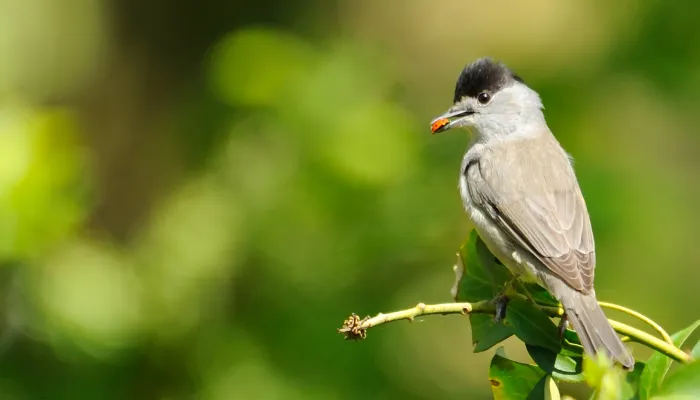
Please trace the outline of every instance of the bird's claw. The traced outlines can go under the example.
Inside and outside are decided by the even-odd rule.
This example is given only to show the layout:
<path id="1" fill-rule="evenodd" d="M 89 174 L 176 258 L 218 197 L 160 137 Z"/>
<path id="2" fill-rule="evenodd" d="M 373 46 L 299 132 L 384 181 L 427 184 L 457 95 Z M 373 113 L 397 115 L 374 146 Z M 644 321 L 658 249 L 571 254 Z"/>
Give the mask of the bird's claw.
<path id="1" fill-rule="evenodd" d="M 566 313 L 565 313 L 561 316 L 558 327 L 559 335 L 559 339 L 562 340 L 566 331 L 568 323 L 568 318 Z"/>
<path id="2" fill-rule="evenodd" d="M 494 323 L 500 323 L 506 316 L 506 311 L 508 300 L 509 300 L 507 296 L 502 294 L 495 297 L 494 300 L 496 311 L 493 319 Z"/>

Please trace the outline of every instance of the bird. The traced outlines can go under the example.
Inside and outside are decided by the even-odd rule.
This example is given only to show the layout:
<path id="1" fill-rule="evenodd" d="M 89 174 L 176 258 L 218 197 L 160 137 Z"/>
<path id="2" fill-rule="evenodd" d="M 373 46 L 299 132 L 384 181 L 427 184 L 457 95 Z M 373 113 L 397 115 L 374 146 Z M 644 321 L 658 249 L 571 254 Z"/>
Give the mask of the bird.
<path id="1" fill-rule="evenodd" d="M 490 251 L 522 282 L 534 282 L 549 291 L 562 305 L 565 317 L 572 325 L 586 353 L 592 357 L 602 352 L 628 370 L 633 370 L 635 361 L 610 324 L 597 301 L 594 285 L 596 258 L 594 238 L 589 213 L 574 170 L 572 157 L 566 152 L 550 130 L 546 121 L 540 96 L 506 65 L 489 57 L 484 57 L 467 64 L 460 73 L 455 87 L 453 105 L 431 122 L 432 134 L 462 127 L 471 132 L 469 144 L 461 162 L 458 185 L 464 208 L 474 225 L 476 232 Z"/>

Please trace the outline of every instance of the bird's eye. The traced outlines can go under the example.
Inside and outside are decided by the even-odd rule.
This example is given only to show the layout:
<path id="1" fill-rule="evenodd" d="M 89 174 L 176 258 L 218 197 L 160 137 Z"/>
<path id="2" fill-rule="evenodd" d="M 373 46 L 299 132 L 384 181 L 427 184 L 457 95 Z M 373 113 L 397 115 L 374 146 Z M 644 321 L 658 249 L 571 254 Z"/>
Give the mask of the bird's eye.
<path id="1" fill-rule="evenodd" d="M 477 100 L 480 102 L 478 103 L 484 104 L 488 103 L 491 99 L 491 95 L 490 94 L 486 92 L 483 92 L 478 95 Z"/>

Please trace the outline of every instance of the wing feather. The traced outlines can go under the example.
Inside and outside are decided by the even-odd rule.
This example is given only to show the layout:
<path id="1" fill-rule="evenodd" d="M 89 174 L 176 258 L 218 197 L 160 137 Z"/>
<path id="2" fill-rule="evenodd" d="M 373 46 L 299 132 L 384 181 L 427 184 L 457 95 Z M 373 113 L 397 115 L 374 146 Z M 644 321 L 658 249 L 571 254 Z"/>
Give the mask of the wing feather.
<path id="1" fill-rule="evenodd" d="M 557 143 L 557 148 L 551 151 L 545 160 L 532 160 L 533 154 L 522 150 L 496 156 L 491 153 L 469 164 L 465 171 L 469 192 L 474 204 L 488 211 L 492 218 L 519 246 L 532 254 L 553 273 L 575 289 L 587 293 L 593 288 L 595 261 L 594 241 L 589 217 L 585 202 L 568 159 Z M 517 157 L 529 157 L 518 163 Z M 525 170 L 521 165 L 528 165 Z"/>

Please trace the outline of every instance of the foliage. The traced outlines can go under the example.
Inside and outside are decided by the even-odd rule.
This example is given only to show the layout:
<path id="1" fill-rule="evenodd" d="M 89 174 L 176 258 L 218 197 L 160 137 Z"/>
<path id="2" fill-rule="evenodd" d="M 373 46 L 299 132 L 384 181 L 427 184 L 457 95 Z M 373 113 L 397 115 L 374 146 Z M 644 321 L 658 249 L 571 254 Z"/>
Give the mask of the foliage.
<path id="1" fill-rule="evenodd" d="M 644 400 L 652 398 L 662 388 L 664 380 L 672 365 L 671 360 L 664 356 L 658 353 L 651 356 L 644 371 L 641 375 L 640 390 L 640 399 Z M 695 323 L 684 329 L 672 335 L 673 342 L 678 347 L 682 347 L 700 325 L 700 321 L 696 321 Z M 700 341 L 695 345 L 700 347 Z M 698 385 L 700 385 L 700 380 L 698 380 Z"/>
<path id="2" fill-rule="evenodd" d="M 691 398 L 700 394 L 700 362 L 695 361 L 683 366 L 666 378 L 668 372 L 672 365 L 672 360 L 666 355 L 656 352 L 645 362 L 637 361 L 634 370 L 628 373 L 601 354 L 592 359 L 585 355 L 573 331 L 568 330 L 560 337 L 558 328 L 540 306 L 552 306 L 552 298 L 531 287 L 526 290 L 516 284 L 510 292 L 504 320 L 495 323 L 492 316 L 483 314 L 471 314 L 470 319 L 472 326 L 472 341 L 475 353 L 485 351 L 505 340 L 513 334 L 524 343 L 535 364 L 525 364 L 508 359 L 501 348 L 493 357 L 489 371 L 489 376 L 493 393 L 495 399 L 558 398 L 557 382 L 586 384 L 595 390 L 593 398 L 597 400 L 632 399 L 644 400 L 649 399 Z M 456 301 L 461 302 L 467 301 L 474 302 L 491 300 L 501 293 L 505 282 L 513 278 L 507 269 L 493 257 L 476 233 L 473 231 L 459 252 L 463 270 L 457 272 Z M 673 335 L 674 345 L 681 347 L 700 325 L 700 321 Z M 532 295 L 535 304 L 529 298 L 531 289 L 538 296 Z"/>

